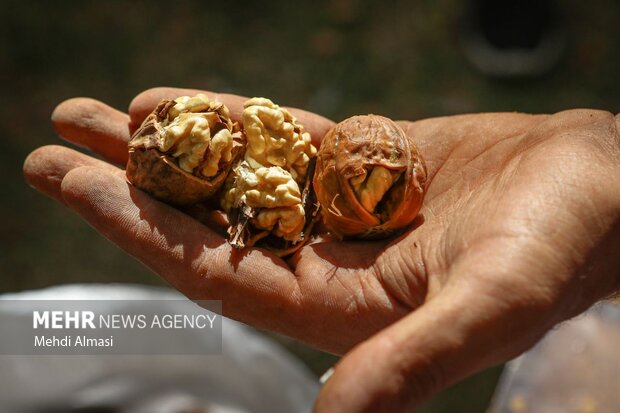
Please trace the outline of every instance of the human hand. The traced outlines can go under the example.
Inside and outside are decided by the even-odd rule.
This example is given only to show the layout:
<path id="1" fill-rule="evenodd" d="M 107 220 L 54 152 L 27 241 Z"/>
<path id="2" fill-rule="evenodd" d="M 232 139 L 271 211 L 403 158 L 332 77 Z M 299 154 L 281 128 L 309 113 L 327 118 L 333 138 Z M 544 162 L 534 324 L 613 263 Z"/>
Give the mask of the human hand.
<path id="1" fill-rule="evenodd" d="M 38 149 L 27 158 L 24 169 L 28 182 L 42 192 L 68 205 L 108 238 L 153 269 L 191 299 L 222 299 L 224 314 L 255 326 L 282 332 L 331 352 L 342 353 L 384 329 L 349 353 L 336 368 L 317 402 L 317 412 L 397 411 L 414 406 L 446 386 L 478 370 L 513 357 L 529 347 L 554 324 L 579 312 L 619 287 L 618 259 L 611 255 L 620 238 L 617 221 L 620 208 L 620 192 L 617 187 L 619 144 L 616 128 L 618 120 L 606 112 L 573 111 L 552 115 L 489 114 L 448 117 L 401 124 L 416 142 L 429 167 L 428 192 L 421 213 L 424 223 L 395 239 L 375 242 L 336 242 L 325 240 L 306 246 L 288 263 L 259 248 L 234 252 L 220 235 L 187 215 L 144 194 L 126 182 L 122 169 L 63 147 L 51 146 Z M 153 89 L 138 96 L 131 104 L 128 116 L 91 99 L 67 100 L 54 111 L 53 122 L 61 137 L 91 149 L 116 165 L 125 165 L 130 133 L 162 98 L 197 92 L 178 89 Z M 317 141 L 333 124 L 329 120 L 297 110 L 295 114 Z M 243 97 L 220 95 L 238 121 Z"/>

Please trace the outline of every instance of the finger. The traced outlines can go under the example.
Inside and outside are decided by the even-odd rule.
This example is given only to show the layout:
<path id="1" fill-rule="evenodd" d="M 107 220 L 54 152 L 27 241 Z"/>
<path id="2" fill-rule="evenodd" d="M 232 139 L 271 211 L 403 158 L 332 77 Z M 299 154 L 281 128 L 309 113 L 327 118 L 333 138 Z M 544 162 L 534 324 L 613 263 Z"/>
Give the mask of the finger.
<path id="1" fill-rule="evenodd" d="M 291 325 L 291 317 L 299 316 L 293 305 L 298 298 L 296 294 L 297 284 L 294 276 L 288 269 L 283 261 L 258 249 L 248 249 L 241 252 L 232 249 L 222 237 L 176 209 L 155 200 L 129 184 L 121 177 L 99 168 L 81 167 L 70 171 L 61 183 L 62 195 L 67 204 L 103 235 L 148 266 L 191 299 L 198 300 L 222 300 L 224 314 L 259 327 L 287 332 L 285 327 Z"/>
<path id="2" fill-rule="evenodd" d="M 125 171 L 108 163 L 63 146 L 50 145 L 35 149 L 26 159 L 23 166 L 24 177 L 30 186 L 59 202 L 64 203 L 61 192 L 61 183 L 66 174 L 73 169 L 83 166 L 91 166 L 106 170 L 121 177 L 125 177 Z M 222 236 L 226 235 L 228 226 L 227 215 L 221 211 L 212 210 L 199 203 L 183 209 L 184 212 L 205 225 L 213 229 Z"/>
<path id="3" fill-rule="evenodd" d="M 131 103 L 129 108 L 129 112 L 131 120 L 130 124 L 132 132 L 136 130 L 145 118 L 163 98 L 172 99 L 185 95 L 193 95 L 199 93 L 205 93 L 211 98 L 218 100 L 225 104 L 230 110 L 231 118 L 235 121 L 240 122 L 244 103 L 247 99 L 246 97 L 230 94 L 221 94 L 213 92 L 194 89 L 171 88 L 167 87 L 151 88 L 143 92 L 136 96 Z M 289 108 L 291 112 L 311 135 L 314 144 L 318 146 L 322 138 L 329 129 L 334 126 L 334 122 L 322 116 L 296 108 Z"/>
<path id="4" fill-rule="evenodd" d="M 25 178 L 29 185 L 46 195 L 60 202 L 64 203 L 61 193 L 61 183 L 66 174 L 73 169 L 83 166 L 90 166 L 97 167 L 110 172 L 115 173 L 120 170 L 112 165 L 100 160 L 91 157 L 74 150 L 61 146 L 52 145 L 39 148 L 29 154 L 24 162 L 23 169 Z"/>
<path id="5" fill-rule="evenodd" d="M 120 165 L 125 165 L 127 161 L 127 143 L 130 137 L 128 126 L 129 116 L 101 102 L 90 98 L 74 98 L 65 101 L 58 105 L 52 115 L 52 123 L 57 133 L 64 139 L 75 144 L 92 150 L 111 162 Z"/>
<path id="6" fill-rule="evenodd" d="M 509 322 L 493 298 L 481 296 L 474 289 L 461 286 L 444 292 L 407 316 L 356 347 L 340 361 L 319 395 L 315 407 L 316 413 L 343 412 L 357 413 L 364 412 L 406 412 L 411 411 L 441 390 L 475 372 L 513 357 L 534 343 L 543 333 L 537 330 L 536 336 L 529 334 L 514 335 L 515 331 L 526 331 L 522 317 L 516 317 Z"/>

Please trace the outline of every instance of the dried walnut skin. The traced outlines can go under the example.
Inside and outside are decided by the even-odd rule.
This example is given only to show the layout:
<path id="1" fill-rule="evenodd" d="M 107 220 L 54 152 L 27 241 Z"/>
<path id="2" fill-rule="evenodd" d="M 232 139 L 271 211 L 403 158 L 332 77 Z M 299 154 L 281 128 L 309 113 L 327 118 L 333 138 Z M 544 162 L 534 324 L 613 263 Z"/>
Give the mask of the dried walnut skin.
<path id="1" fill-rule="evenodd" d="M 129 149 L 129 157 L 126 172 L 127 179 L 137 187 L 147 192 L 154 197 L 169 204 L 181 206 L 190 205 L 205 201 L 216 193 L 224 183 L 233 163 L 242 153 L 243 144 L 235 138 L 231 161 L 222 163 L 220 168 L 215 175 L 210 177 L 198 176 L 181 169 L 177 160 L 169 153 L 162 152 L 159 147 L 162 139 L 166 134 L 162 124 L 168 116 L 169 111 L 177 104 L 174 100 L 164 99 L 144 121 L 140 128 L 135 132 L 128 145 Z M 226 127 L 222 114 L 222 127 Z"/>
<path id="2" fill-rule="evenodd" d="M 423 159 L 410 139 L 396 123 L 385 117 L 374 115 L 352 117 L 338 124 L 326 134 L 318 151 L 316 168 L 313 183 L 317 198 L 321 205 L 323 221 L 334 234 L 345 237 L 380 238 L 409 225 L 416 217 L 421 207 L 424 195 L 426 179 L 426 169 Z M 361 197 L 365 190 L 376 202 L 362 202 Z M 369 203 L 373 210 L 368 211 Z M 374 181 L 383 183 L 376 185 Z"/>

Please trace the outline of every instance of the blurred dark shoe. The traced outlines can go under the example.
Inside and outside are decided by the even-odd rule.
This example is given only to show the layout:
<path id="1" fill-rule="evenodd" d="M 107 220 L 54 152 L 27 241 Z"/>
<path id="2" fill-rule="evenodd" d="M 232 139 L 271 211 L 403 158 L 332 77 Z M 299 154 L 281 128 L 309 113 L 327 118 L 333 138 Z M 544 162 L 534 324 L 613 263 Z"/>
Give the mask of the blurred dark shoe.
<path id="1" fill-rule="evenodd" d="M 550 72 L 559 61 L 566 48 L 566 34 L 562 18 L 554 1 L 536 0 L 507 0 L 503 1 L 481 0 L 472 0 L 467 8 L 461 36 L 463 50 L 467 58 L 475 68 L 487 75 L 497 77 L 538 77 Z"/>

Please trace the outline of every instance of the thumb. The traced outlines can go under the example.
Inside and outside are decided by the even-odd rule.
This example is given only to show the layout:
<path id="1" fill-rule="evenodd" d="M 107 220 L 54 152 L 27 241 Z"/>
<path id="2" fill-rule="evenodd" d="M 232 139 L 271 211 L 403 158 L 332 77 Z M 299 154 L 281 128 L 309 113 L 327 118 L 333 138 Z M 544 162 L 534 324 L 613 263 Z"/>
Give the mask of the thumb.
<path id="1" fill-rule="evenodd" d="M 531 334 L 531 329 L 526 328 L 536 310 L 532 308 L 506 312 L 506 305 L 498 305 L 497 300 L 461 285 L 457 288 L 446 288 L 436 297 L 402 319 L 359 345 L 346 355 L 338 364 L 319 395 L 315 405 L 315 413 L 346 412 L 350 413 L 367 412 L 408 412 L 444 388 L 477 371 L 515 356 L 536 342 L 541 334 Z M 529 331 L 528 335 L 518 335 L 523 331 Z"/>

